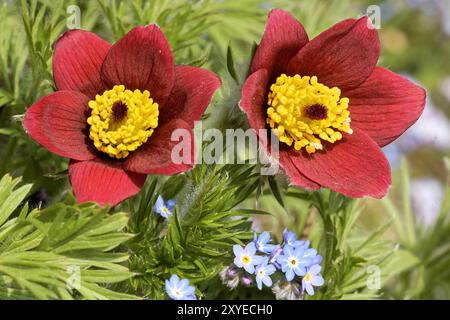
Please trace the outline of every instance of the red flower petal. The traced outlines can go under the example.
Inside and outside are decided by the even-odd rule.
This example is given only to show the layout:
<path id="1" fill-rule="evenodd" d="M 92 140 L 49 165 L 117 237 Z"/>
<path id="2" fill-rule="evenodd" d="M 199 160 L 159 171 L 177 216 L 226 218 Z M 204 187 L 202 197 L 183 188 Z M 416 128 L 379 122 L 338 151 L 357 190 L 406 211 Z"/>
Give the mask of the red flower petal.
<path id="1" fill-rule="evenodd" d="M 69 176 L 74 194 L 78 202 L 94 201 L 103 206 L 108 204 L 113 206 L 130 197 L 138 193 L 144 184 L 147 176 L 145 175 L 124 171 L 117 162 L 107 161 L 109 162 L 91 161 L 71 161 L 69 165 Z"/>
<path id="2" fill-rule="evenodd" d="M 93 33 L 81 30 L 72 30 L 65 33 L 57 40 L 53 56 L 53 72 L 55 84 L 59 90 L 67 90 L 80 91 L 92 99 L 97 94 L 101 94 L 107 89 L 101 79 L 100 74 L 100 70 L 103 62 L 111 46 L 110 44 Z"/>
<path id="3" fill-rule="evenodd" d="M 256 130 L 266 128 L 266 123 L 265 119 L 266 115 L 266 109 L 265 104 L 267 100 L 266 89 L 268 82 L 268 72 L 264 69 L 260 69 L 249 76 L 246 81 L 242 89 L 242 96 L 239 104 L 241 108 L 246 114 L 250 127 Z"/>
<path id="4" fill-rule="evenodd" d="M 150 25 L 146 27 L 139 26 L 133 29 L 115 44 L 113 45 L 106 58 L 102 67 L 102 75 L 105 82 L 111 87 L 115 85 L 123 85 L 128 89 L 133 90 L 137 89 L 142 90 L 149 90 L 152 98 L 161 106 L 165 105 L 166 100 L 170 93 L 174 83 L 174 63 L 170 47 L 164 35 L 158 26 L 154 25 Z"/>
<path id="5" fill-rule="evenodd" d="M 301 173 L 293 163 L 291 158 L 288 153 L 288 152 L 280 150 L 279 155 L 279 161 L 281 166 L 284 170 L 287 176 L 289 176 L 292 185 L 296 186 L 310 190 L 316 190 L 320 188 L 320 185 L 309 179 Z"/>
<path id="6" fill-rule="evenodd" d="M 270 12 L 268 18 L 264 34 L 254 56 L 251 67 L 251 73 L 261 69 L 266 69 L 269 73 L 269 79 L 276 77 L 285 71 L 287 65 L 290 60 L 308 41 L 308 36 L 301 24 L 287 12 L 279 9 L 275 9 Z"/>
<path id="7" fill-rule="evenodd" d="M 95 158 L 92 145 L 87 133 L 87 123 L 88 109 L 87 105 L 89 98 L 80 92 L 72 91 L 58 91 L 40 99 L 27 110 L 24 120 L 24 126 L 29 134 L 32 138 L 50 151 L 64 157 L 80 160 L 87 160 Z"/>
<path id="8" fill-rule="evenodd" d="M 352 120 L 351 125 L 356 126 L 364 131 L 381 146 L 385 146 L 393 141 L 398 137 L 416 121 L 422 113 L 424 108 L 426 95 L 425 90 L 406 79 L 390 71 L 383 68 L 377 67 L 369 78 L 359 87 L 342 94 L 350 99 L 350 115 Z"/>
<path id="9" fill-rule="evenodd" d="M 140 173 L 151 174 L 172 175 L 190 170 L 193 167 L 195 159 L 195 151 L 194 138 L 192 132 L 192 127 L 186 122 L 180 119 L 176 119 L 157 127 L 152 135 L 146 144 L 142 146 L 130 155 L 124 163 L 124 167 L 126 170 Z M 172 160 L 172 149 L 181 142 L 171 140 L 172 133 L 177 129 L 181 129 L 188 136 L 184 137 L 190 141 L 182 140 L 182 141 L 189 144 L 185 147 L 190 149 L 190 155 L 188 163 L 175 163 Z"/>
<path id="10" fill-rule="evenodd" d="M 341 90 L 354 88 L 358 86 L 368 78 L 376 65 L 380 52 L 380 45 L 377 32 L 374 28 L 369 28 L 370 21 L 366 16 L 358 20 L 350 19 L 339 23 L 322 33 L 307 44 L 299 52 L 289 63 L 287 68 L 289 75 L 298 74 L 304 76 L 317 76 L 320 82 L 330 87 L 338 86 Z"/>
<path id="11" fill-rule="evenodd" d="M 341 193 L 350 197 L 359 197 L 370 196 L 378 198 L 385 196 L 391 183 L 390 168 L 387 160 L 378 145 L 368 136 L 362 131 L 355 128 L 352 135 L 345 135 L 343 140 L 330 146 L 326 146 L 326 151 L 307 155 L 302 152 L 291 151 L 290 154 L 292 160 L 295 165 L 305 176 L 321 185 Z"/>
<path id="12" fill-rule="evenodd" d="M 221 86 L 221 82 L 217 75 L 210 71 L 201 68 L 189 66 L 175 66 L 175 83 L 166 105 L 161 111 L 159 118 L 160 125 L 172 119 L 181 118 L 193 127 L 195 121 L 199 121 L 208 106 L 215 91 Z"/>

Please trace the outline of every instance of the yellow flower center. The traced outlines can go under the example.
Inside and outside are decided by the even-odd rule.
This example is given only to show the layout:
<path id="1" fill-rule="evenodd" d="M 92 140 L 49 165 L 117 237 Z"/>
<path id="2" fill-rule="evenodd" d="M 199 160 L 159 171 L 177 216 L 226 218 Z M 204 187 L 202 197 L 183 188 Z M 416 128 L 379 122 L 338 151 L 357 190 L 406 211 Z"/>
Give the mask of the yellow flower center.
<path id="1" fill-rule="evenodd" d="M 300 151 L 303 147 L 310 154 L 323 149 L 323 140 L 332 143 L 342 139 L 342 133 L 352 134 L 350 126 L 349 98 L 340 97 L 341 93 L 340 89 L 336 87 L 330 88 L 318 82 L 317 77 L 313 77 L 296 75 L 292 77 L 282 73 L 271 86 L 268 98 L 267 122 L 279 137 L 280 141 Z"/>
<path id="2" fill-rule="evenodd" d="M 241 261 L 245 264 L 246 264 L 250 263 L 251 259 L 248 255 L 243 255 L 241 259 Z"/>
<path id="3" fill-rule="evenodd" d="M 304 280 L 305 282 L 309 282 L 311 279 L 311 273 L 309 272 L 305 275 Z"/>
<path id="4" fill-rule="evenodd" d="M 111 157 L 119 159 L 127 157 L 130 152 L 134 151 L 147 141 L 158 125 L 158 117 L 159 113 L 158 104 L 150 98 L 150 92 L 146 90 L 142 92 L 139 90 L 132 91 L 127 89 L 122 85 L 116 85 L 110 90 L 106 90 L 102 95 L 98 95 L 88 103 L 91 110 L 91 116 L 86 120 L 90 127 L 90 138 L 98 150 L 107 154 Z"/>

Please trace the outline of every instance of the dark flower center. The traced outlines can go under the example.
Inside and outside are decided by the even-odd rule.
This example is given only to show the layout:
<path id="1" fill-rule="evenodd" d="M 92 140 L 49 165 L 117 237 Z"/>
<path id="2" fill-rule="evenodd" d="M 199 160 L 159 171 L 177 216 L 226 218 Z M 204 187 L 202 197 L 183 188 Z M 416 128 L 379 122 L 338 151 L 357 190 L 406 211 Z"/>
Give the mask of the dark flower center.
<path id="1" fill-rule="evenodd" d="M 314 120 L 321 120 L 326 119 L 328 115 L 327 108 L 324 106 L 320 104 L 313 104 L 315 105 L 307 106 L 303 111 L 303 115 L 308 118 Z"/>
<path id="2" fill-rule="evenodd" d="M 122 101 L 116 101 L 112 106 L 112 111 L 114 120 L 117 122 L 123 120 L 127 115 L 128 108 L 126 104 Z"/>

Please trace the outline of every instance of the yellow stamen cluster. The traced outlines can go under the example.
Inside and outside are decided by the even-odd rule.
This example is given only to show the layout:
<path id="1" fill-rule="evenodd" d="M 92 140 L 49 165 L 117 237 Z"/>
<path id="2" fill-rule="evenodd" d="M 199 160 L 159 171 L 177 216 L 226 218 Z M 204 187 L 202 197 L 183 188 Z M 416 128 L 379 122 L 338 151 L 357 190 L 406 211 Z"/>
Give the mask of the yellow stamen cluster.
<path id="1" fill-rule="evenodd" d="M 342 139 L 342 133 L 352 134 L 352 130 L 350 127 L 350 112 L 348 111 L 349 99 L 344 97 L 340 98 L 341 93 L 340 89 L 336 87 L 330 88 L 318 82 L 317 77 L 313 77 L 296 75 L 292 77 L 283 74 L 277 78 L 275 83 L 271 85 L 268 102 L 269 107 L 267 110 L 267 122 L 270 126 L 278 135 L 281 142 L 294 146 L 295 150 L 299 150 L 303 148 L 310 154 L 323 149 L 322 141 L 327 141 L 333 143 Z"/>
<path id="2" fill-rule="evenodd" d="M 94 100 L 89 101 L 88 105 L 91 109 L 91 116 L 86 120 L 90 127 L 90 139 L 92 139 L 96 148 L 112 157 L 119 159 L 127 157 L 130 152 L 134 151 L 146 142 L 158 125 L 158 117 L 159 113 L 158 104 L 150 98 L 150 92 L 146 90 L 142 92 L 139 90 L 132 91 L 127 89 L 122 85 L 116 85 L 110 90 L 105 91 L 102 95 L 97 95 Z M 114 110 L 117 105 L 120 110 Z"/>

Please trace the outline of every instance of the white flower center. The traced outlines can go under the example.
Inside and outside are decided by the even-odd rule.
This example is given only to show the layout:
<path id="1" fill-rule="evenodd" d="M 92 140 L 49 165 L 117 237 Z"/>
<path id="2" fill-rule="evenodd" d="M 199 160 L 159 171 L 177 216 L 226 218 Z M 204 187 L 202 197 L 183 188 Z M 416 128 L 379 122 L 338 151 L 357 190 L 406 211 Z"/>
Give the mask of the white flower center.
<path id="1" fill-rule="evenodd" d="M 298 263 L 297 259 L 293 258 L 290 258 L 288 262 L 291 267 L 295 267 Z"/>

